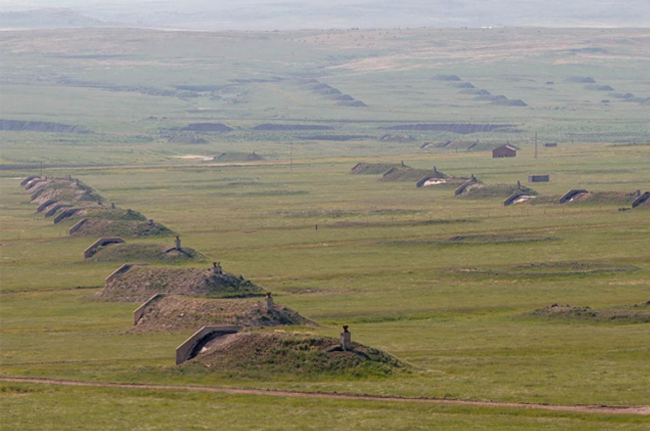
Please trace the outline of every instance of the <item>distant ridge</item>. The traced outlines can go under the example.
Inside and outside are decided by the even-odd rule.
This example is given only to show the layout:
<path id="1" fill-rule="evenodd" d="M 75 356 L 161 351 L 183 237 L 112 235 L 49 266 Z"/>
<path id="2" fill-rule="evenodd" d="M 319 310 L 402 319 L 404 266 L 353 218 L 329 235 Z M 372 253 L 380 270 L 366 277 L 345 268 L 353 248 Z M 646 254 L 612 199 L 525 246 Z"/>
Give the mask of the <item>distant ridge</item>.
<path id="1" fill-rule="evenodd" d="M 65 28 L 98 27 L 118 26 L 118 24 L 105 22 L 77 12 L 68 8 L 44 8 L 24 11 L 0 11 L 0 28 L 8 29 Z"/>
<path id="2" fill-rule="evenodd" d="M 24 0 L 5 0 L 0 7 L 3 11 L 0 15 L 0 28 L 63 28 L 125 26 L 137 28 L 188 29 L 206 31 L 237 30 L 265 31 L 311 29 L 360 29 L 432 27 L 436 28 L 485 27 L 613 28 L 650 28 L 650 11 L 646 0 L 627 0 L 623 3 L 610 0 L 543 1 L 495 0 L 488 2 L 477 0 L 464 0 L 444 2 L 424 2 L 420 0 L 405 0 L 401 2 L 378 0 L 371 2 L 360 0 L 314 0 L 307 2 L 296 0 L 277 2 L 266 0 L 242 0 L 238 2 L 185 0 L 181 9 L 176 0 L 160 0 L 155 2 L 155 14 L 151 8 L 152 2 L 144 0 L 134 0 L 127 2 L 89 2 L 82 0 L 68 0 L 66 4 L 69 8 L 27 10 L 31 3 Z"/>

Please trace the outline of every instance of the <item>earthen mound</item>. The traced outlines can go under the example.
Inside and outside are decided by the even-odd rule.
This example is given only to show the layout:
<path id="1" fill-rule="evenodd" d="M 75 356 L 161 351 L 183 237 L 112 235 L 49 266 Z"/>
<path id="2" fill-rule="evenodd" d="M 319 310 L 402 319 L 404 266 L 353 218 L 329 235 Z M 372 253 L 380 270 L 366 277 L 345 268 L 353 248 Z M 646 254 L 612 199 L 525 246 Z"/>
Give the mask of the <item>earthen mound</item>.
<path id="1" fill-rule="evenodd" d="M 581 190 L 561 203 L 584 204 L 607 205 L 605 204 L 618 205 L 630 205 L 641 195 L 640 191 L 637 191 L 630 193 L 614 191 L 588 192 L 585 190 Z"/>
<path id="2" fill-rule="evenodd" d="M 593 78 L 589 77 L 583 77 L 573 76 L 566 79 L 567 82 L 571 82 L 584 83 L 592 84 L 596 82 Z"/>
<path id="3" fill-rule="evenodd" d="M 109 219 L 93 217 L 83 218 L 69 229 L 69 234 L 75 236 L 110 237 L 135 237 L 164 236 L 171 235 L 175 232 L 162 225 L 149 220 L 145 221 L 122 219 Z"/>
<path id="4" fill-rule="evenodd" d="M 102 201 L 102 198 L 90 187 L 80 181 L 67 177 L 63 178 L 47 177 L 33 177 L 31 180 L 26 182 L 24 186 L 27 192 L 32 193 L 31 198 L 31 202 L 40 206 L 44 203 L 50 201 L 66 202 L 71 204 L 76 203 L 97 203 Z"/>
<path id="5" fill-rule="evenodd" d="M 134 266 L 129 270 L 116 276 L 109 280 L 97 296 L 105 300 L 112 301 L 132 302 L 145 301 L 155 294 L 173 294 L 193 296 L 223 297 L 243 297 L 259 295 L 263 293 L 262 289 L 248 280 L 228 273 L 217 273 L 211 268 L 171 268 L 140 266 Z"/>
<path id="6" fill-rule="evenodd" d="M 239 162 L 260 161 L 265 159 L 254 151 L 250 153 L 240 152 L 227 152 L 221 153 L 213 157 L 213 161 L 220 162 Z"/>
<path id="7" fill-rule="evenodd" d="M 416 141 L 414 137 L 410 135 L 401 135 L 389 134 L 385 134 L 379 138 L 380 141 L 385 142 L 399 142 L 397 143 L 411 142 Z"/>
<path id="8" fill-rule="evenodd" d="M 461 94 L 472 95 L 479 97 L 477 96 L 482 96 L 487 98 L 487 96 L 491 96 L 491 92 L 487 90 L 474 88 L 475 89 L 467 88 L 466 89 L 462 89 L 457 93 Z M 486 99 L 482 99 L 480 100 L 484 100 Z"/>
<path id="9" fill-rule="evenodd" d="M 217 337 L 205 345 L 200 353 L 185 365 L 201 364 L 217 371 L 226 371 L 246 375 L 300 375 L 304 376 L 329 374 L 344 375 L 351 377 L 386 376 L 402 371 L 408 371 L 410 367 L 396 358 L 382 351 L 353 342 L 352 350 L 344 351 L 340 348 L 339 341 L 333 338 L 300 334 L 274 333 L 240 333 Z"/>
<path id="10" fill-rule="evenodd" d="M 205 256 L 191 248 L 184 247 L 179 250 L 172 246 L 163 246 L 155 244 L 139 244 L 123 243 L 106 247 L 100 247 L 92 257 L 84 261 L 89 262 L 130 262 L 134 261 L 145 262 L 156 262 L 177 263 L 191 261 L 200 261 L 205 260 Z"/>
<path id="11" fill-rule="evenodd" d="M 272 124 L 264 123 L 266 124 L 261 124 L 253 128 L 253 130 L 275 131 L 308 130 L 334 130 L 334 127 L 330 126 L 320 125 L 298 124 Z"/>
<path id="12" fill-rule="evenodd" d="M 48 122 L 9 120 L 0 119 L 0 130 L 7 131 L 25 131 L 51 133 L 84 133 L 88 132 L 84 128 L 79 126 Z"/>
<path id="13" fill-rule="evenodd" d="M 301 136 L 298 138 L 306 140 L 314 140 L 335 141 L 343 141 L 362 140 L 371 139 L 374 137 L 367 135 L 307 135 L 305 136 Z"/>
<path id="14" fill-rule="evenodd" d="M 493 124 L 408 124 L 379 128 L 382 130 L 405 130 L 428 131 L 441 131 L 461 134 L 484 133 L 496 131 L 500 132 L 505 131 L 511 132 L 519 130 L 512 129 L 512 125 L 505 124 L 501 125 Z"/>
<path id="15" fill-rule="evenodd" d="M 474 85 L 468 82 L 461 82 L 463 83 L 458 83 L 450 84 L 453 86 L 457 88 L 466 89 L 474 89 L 475 87 Z"/>
<path id="16" fill-rule="evenodd" d="M 340 100 L 336 103 L 340 106 L 355 107 L 367 107 L 367 104 L 359 100 Z"/>
<path id="17" fill-rule="evenodd" d="M 510 106 L 525 107 L 529 105 L 524 101 L 520 99 L 507 99 L 503 100 L 496 100 L 492 101 L 492 104 L 503 106 Z"/>
<path id="18" fill-rule="evenodd" d="M 472 173 L 471 177 L 457 188 L 456 188 L 454 192 L 455 196 L 461 196 L 467 194 L 471 189 L 476 188 L 484 186 L 483 185 L 482 181 L 478 180 Z"/>
<path id="19" fill-rule="evenodd" d="M 133 332 L 192 332 L 204 326 L 236 326 L 242 328 L 255 328 L 285 325 L 312 325 L 315 323 L 292 310 L 276 303 L 268 311 L 264 302 L 232 299 L 211 299 L 172 295 L 166 295 L 147 306 L 142 317 L 133 328 Z"/>
<path id="20" fill-rule="evenodd" d="M 21 183 L 27 192 L 31 193 L 31 203 L 38 205 L 36 212 L 42 214 L 47 218 L 52 217 L 55 224 L 65 221 L 72 220 L 76 222 L 67 232 L 71 235 L 102 237 L 135 237 L 155 235 L 168 235 L 174 233 L 164 226 L 153 222 L 140 213 L 129 209 L 124 210 L 114 205 L 105 205 L 105 200 L 90 187 L 77 179 L 70 177 L 61 178 L 49 177 L 31 176 L 24 179 Z"/>
<path id="21" fill-rule="evenodd" d="M 444 81 L 457 82 L 461 81 L 461 78 L 455 75 L 449 75 L 439 74 L 434 77 L 435 81 L 436 80 Z"/>
<path id="22" fill-rule="evenodd" d="M 378 181 L 383 182 L 417 182 L 425 176 L 432 174 L 432 170 L 422 169 L 415 169 L 408 167 L 403 167 L 401 166 L 396 168 L 392 168 L 386 171 Z"/>
<path id="23" fill-rule="evenodd" d="M 629 324 L 650 323 L 650 311 L 647 305 L 602 309 L 594 309 L 588 306 L 579 307 L 568 305 L 563 305 L 553 304 L 553 305 L 536 310 L 529 314 L 534 317 L 571 322 L 571 321 L 592 322 L 604 322 Z"/>
<path id="24" fill-rule="evenodd" d="M 464 178 L 452 177 L 440 171 L 434 166 L 433 171 L 431 171 L 416 182 L 416 187 L 421 188 L 419 187 L 440 186 L 445 185 L 457 187 L 460 184 L 466 182 L 469 178 Z"/>
<path id="25" fill-rule="evenodd" d="M 538 195 L 536 191 L 523 185 L 511 184 L 488 184 L 476 182 L 475 183 L 467 185 L 463 191 L 456 196 L 472 199 L 483 199 L 498 198 L 505 199 L 516 193 L 521 193 L 528 196 L 533 196 Z"/>
<path id="26" fill-rule="evenodd" d="M 220 123 L 192 123 L 181 129 L 181 131 L 200 132 L 228 132 L 233 130 L 232 128 L 224 124 Z"/>
<path id="27" fill-rule="evenodd" d="M 410 168 L 407 166 L 398 164 L 380 163 L 364 163 L 362 162 L 357 164 L 351 169 L 350 173 L 356 175 L 379 175 L 383 174 L 387 171 L 392 168 L 401 168 L 399 167 Z"/>
<path id="28" fill-rule="evenodd" d="M 608 85 L 601 85 L 591 84 L 593 85 L 589 85 L 585 86 L 585 89 L 596 91 L 614 91 L 614 88 Z"/>

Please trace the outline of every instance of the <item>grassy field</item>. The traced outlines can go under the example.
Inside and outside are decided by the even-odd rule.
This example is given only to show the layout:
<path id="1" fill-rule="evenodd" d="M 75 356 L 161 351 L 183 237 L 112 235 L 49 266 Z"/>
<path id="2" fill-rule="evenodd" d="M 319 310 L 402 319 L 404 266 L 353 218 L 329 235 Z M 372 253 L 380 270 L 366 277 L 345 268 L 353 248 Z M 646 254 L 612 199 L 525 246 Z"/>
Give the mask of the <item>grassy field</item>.
<path id="1" fill-rule="evenodd" d="M 55 378 L 87 381 L 207 385 L 419 397 L 440 397 L 492 401 L 564 404 L 649 405 L 650 396 L 650 324 L 546 319 L 529 313 L 555 303 L 604 309 L 644 303 L 650 299 L 650 227 L 648 207 L 621 212 L 616 202 L 502 206 L 503 198 L 457 199 L 450 187 L 378 182 L 378 175 L 349 175 L 356 162 L 400 163 L 466 178 L 473 174 L 487 184 L 522 182 L 553 202 L 570 189 L 629 192 L 650 190 L 648 105 L 616 99 L 602 105 L 604 95 L 565 79 L 585 75 L 620 91 L 649 96 L 647 30 L 431 30 L 421 29 L 383 32 L 180 33 L 98 30 L 1 34 L 2 119 L 81 125 L 94 133 L 83 134 L 1 131 L 0 198 L 0 319 L 2 376 Z M 174 349 L 191 334 L 128 333 L 137 304 L 102 302 L 93 297 L 120 262 L 84 262 L 82 252 L 96 238 L 67 236 L 71 221 L 55 225 L 37 213 L 19 182 L 27 175 L 39 174 L 43 161 L 43 176 L 77 176 L 111 203 L 140 212 L 180 234 L 184 244 L 207 256 L 205 261 L 176 264 L 206 268 L 212 260 L 274 293 L 276 300 L 320 324 L 296 329 L 335 338 L 343 324 L 349 324 L 355 341 L 383 350 L 414 366 L 414 372 L 391 376 L 269 375 L 217 372 L 197 366 L 175 367 Z M 0 393 L 3 429 L 119 429 L 146 423 L 151 430 L 191 425 L 196 430 L 219 422 L 232 429 L 649 429 L 648 417 L 530 411 L 513 408 L 461 407 L 336 400 L 303 400 L 254 396 L 48 386 L 4 383 Z M 417 123 L 510 124 L 523 132 L 495 132 L 464 135 L 434 131 L 386 131 L 379 127 Z M 500 106 L 474 100 L 434 76 L 453 73 L 492 93 L 525 100 L 528 107 Z M 367 104 L 367 108 L 343 107 L 296 84 L 298 78 L 318 79 Z M 184 144 L 169 140 L 181 127 L 198 122 L 226 123 L 236 130 L 226 133 L 202 133 L 207 144 Z M 254 151 L 266 160 L 247 163 L 218 163 L 180 156 L 211 156 L 225 151 Z M 332 131 L 255 131 L 260 123 L 331 125 Z M 145 94 L 184 85 L 211 85 L 219 88 L 194 97 Z M 475 150 L 419 149 L 421 142 L 480 141 Z M 521 148 L 516 159 L 492 159 L 489 149 L 507 141 Z M 414 143 L 380 142 L 384 133 L 412 134 Z M 173 236 L 126 240 L 130 243 L 173 245 Z M 307 139 L 307 135 L 364 135 L 356 141 Z M 551 174 L 550 183 L 527 184 L 528 174 Z M 558 141 L 558 149 L 540 146 L 534 158 L 534 131 L 541 142 Z M 587 45 L 604 51 L 572 52 Z"/>

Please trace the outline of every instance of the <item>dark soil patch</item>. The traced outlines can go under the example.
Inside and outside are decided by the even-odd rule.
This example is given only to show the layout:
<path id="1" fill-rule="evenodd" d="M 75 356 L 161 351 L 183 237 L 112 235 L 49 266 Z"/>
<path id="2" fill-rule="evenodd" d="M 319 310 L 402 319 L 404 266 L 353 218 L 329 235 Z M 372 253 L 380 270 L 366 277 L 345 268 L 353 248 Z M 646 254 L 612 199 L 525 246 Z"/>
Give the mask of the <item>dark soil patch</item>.
<path id="1" fill-rule="evenodd" d="M 224 124 L 220 123 L 192 123 L 187 126 L 181 129 L 181 131 L 202 132 L 229 132 L 233 130 L 232 128 Z"/>
<path id="2" fill-rule="evenodd" d="M 432 219 L 428 220 L 409 220 L 387 221 L 368 221 L 364 222 L 356 221 L 340 221 L 325 225 L 324 228 L 369 228 L 378 227 L 415 226 L 425 226 L 456 223 L 470 223 L 475 222 L 475 220 L 467 219 Z"/>
<path id="3" fill-rule="evenodd" d="M 213 370 L 226 371 L 242 375 L 266 375 L 312 376 L 318 377 L 324 374 L 335 375 L 344 375 L 350 377 L 387 376 L 402 371 L 408 371 L 410 367 L 387 353 L 353 342 L 352 346 L 353 350 L 345 351 L 338 349 L 339 341 L 332 338 L 298 334 L 237 333 L 218 338 L 206 345 L 201 353 L 183 366 L 201 365 L 209 367 Z"/>
<path id="4" fill-rule="evenodd" d="M 520 244 L 525 244 L 543 242 L 557 240 L 557 238 L 551 236 L 513 233 L 511 234 L 478 234 L 458 235 L 443 239 L 421 240 L 401 240 L 377 243 L 380 245 L 415 246 L 476 246 L 481 245 Z"/>
<path id="5" fill-rule="evenodd" d="M 253 128 L 253 130 L 278 131 L 304 130 L 334 130 L 334 127 L 330 126 L 320 125 L 316 125 L 292 124 L 294 125 L 286 124 L 262 124 Z"/>
<path id="6" fill-rule="evenodd" d="M 633 272 L 639 269 L 633 266 L 619 265 L 611 263 L 583 262 L 575 262 L 561 262 L 539 263 L 524 265 L 520 265 L 507 268 L 488 269 L 470 268 L 462 269 L 459 271 L 476 276 L 491 277 L 506 277 L 516 279 L 527 278 L 525 279 L 535 278 L 582 277 L 594 275 L 600 276 L 609 275 L 613 275 L 625 272 Z M 548 237 L 548 240 L 553 240 L 558 238 Z"/>
<path id="7" fill-rule="evenodd" d="M 6 120 L 0 119 L 0 130 L 7 131 L 25 131 L 51 133 L 89 133 L 86 129 L 80 126 L 63 124 L 50 122 L 25 121 L 13 120 Z"/>
<path id="8" fill-rule="evenodd" d="M 537 274 L 546 276 L 551 275 L 595 274 L 625 272 L 635 271 L 639 269 L 633 266 L 620 265 L 609 263 L 585 262 L 573 261 L 571 262 L 561 262 L 537 263 L 526 265 L 520 265 L 514 267 L 509 271 L 532 276 Z"/>
<path id="9" fill-rule="evenodd" d="M 301 136 L 300 139 L 309 140 L 337 141 L 348 141 L 359 140 L 372 139 L 375 137 L 368 135 L 309 135 L 305 136 Z"/>
<path id="10" fill-rule="evenodd" d="M 593 85 L 589 85 L 585 86 L 585 89 L 589 90 L 598 91 L 615 91 L 613 90 L 615 89 L 608 85 L 601 85 L 591 84 Z"/>
<path id="11" fill-rule="evenodd" d="M 202 269 L 198 268 L 170 268 L 137 266 L 126 272 L 115 277 L 104 286 L 97 296 L 105 300 L 111 301 L 132 302 L 145 301 L 155 294 L 173 294 L 193 296 L 222 297 L 242 297 L 259 295 L 263 293 L 262 289 L 243 277 L 227 273 L 219 274 L 214 273 L 211 268 Z"/>
<path id="12" fill-rule="evenodd" d="M 220 90 L 227 87 L 226 86 L 212 85 L 176 85 L 175 88 L 182 91 L 199 92 L 211 92 Z"/>
<path id="13" fill-rule="evenodd" d="M 507 99 L 507 98 L 504 100 L 494 100 L 493 99 L 492 104 L 504 106 L 510 106 L 525 107 L 529 105 L 521 99 Z"/>
<path id="14" fill-rule="evenodd" d="M 244 328 L 251 328 L 268 327 L 284 325 L 313 325 L 314 323 L 289 308 L 276 304 L 268 311 L 264 302 L 230 299 L 209 299 L 172 295 L 168 295 L 156 301 L 146 308 L 144 316 L 131 331 L 136 332 L 190 332 L 195 331 L 204 326 L 236 326 Z"/>
<path id="15" fill-rule="evenodd" d="M 566 79 L 567 83 L 568 82 L 585 83 L 592 84 L 596 82 L 593 78 L 589 77 L 582 77 L 574 76 Z"/>

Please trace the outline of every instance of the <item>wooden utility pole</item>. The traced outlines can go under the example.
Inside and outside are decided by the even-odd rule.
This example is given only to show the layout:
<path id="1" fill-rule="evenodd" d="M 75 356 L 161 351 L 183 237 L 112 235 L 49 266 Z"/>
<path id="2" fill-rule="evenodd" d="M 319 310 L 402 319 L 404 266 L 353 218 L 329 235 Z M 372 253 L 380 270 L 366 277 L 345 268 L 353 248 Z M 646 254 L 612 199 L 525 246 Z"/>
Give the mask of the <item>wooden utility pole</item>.
<path id="1" fill-rule="evenodd" d="M 537 159 L 538 151 L 538 146 L 537 131 L 535 131 L 535 159 Z"/>
<path id="2" fill-rule="evenodd" d="M 292 165 L 293 155 L 292 157 L 293 149 L 293 143 L 291 143 L 290 146 L 290 172 L 292 172 Z"/>

